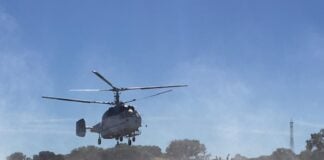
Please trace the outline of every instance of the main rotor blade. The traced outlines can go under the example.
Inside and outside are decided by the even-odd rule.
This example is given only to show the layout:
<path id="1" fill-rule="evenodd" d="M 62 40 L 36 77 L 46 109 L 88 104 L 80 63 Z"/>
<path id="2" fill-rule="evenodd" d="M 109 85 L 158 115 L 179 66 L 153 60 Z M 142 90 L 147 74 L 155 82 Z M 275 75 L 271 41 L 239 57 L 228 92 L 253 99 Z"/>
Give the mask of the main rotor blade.
<path id="1" fill-rule="evenodd" d="M 101 79 L 104 81 L 114 89 L 117 89 L 117 87 L 113 86 L 112 83 L 111 83 L 98 72 L 94 70 L 92 72 L 96 75 Z"/>
<path id="2" fill-rule="evenodd" d="M 171 89 L 169 90 L 168 90 L 161 92 L 151 95 L 141 98 L 142 99 L 150 98 L 156 96 L 167 93 L 172 91 L 172 89 Z"/>
<path id="3" fill-rule="evenodd" d="M 111 104 L 109 105 L 114 104 L 110 102 L 98 101 L 92 101 L 86 100 L 72 99 L 64 98 L 54 97 L 42 96 L 42 98 L 49 99 L 51 99 L 65 101 L 77 102 L 84 103 L 89 103 L 104 104 Z"/>
<path id="4" fill-rule="evenodd" d="M 173 91 L 172 90 L 171 88 L 170 90 L 168 90 L 161 92 L 151 95 L 139 98 L 130 100 L 123 103 L 128 103 L 143 99 L 149 98 L 163 94 Z"/>
<path id="5" fill-rule="evenodd" d="M 134 87 L 120 88 L 121 91 L 132 90 L 140 90 L 155 89 L 170 88 L 182 87 L 186 87 L 189 85 L 170 85 L 168 86 L 156 86 L 140 87 Z"/>
<path id="6" fill-rule="evenodd" d="M 112 91 L 109 89 L 71 89 L 68 91 L 82 92 L 93 92 L 108 91 Z"/>

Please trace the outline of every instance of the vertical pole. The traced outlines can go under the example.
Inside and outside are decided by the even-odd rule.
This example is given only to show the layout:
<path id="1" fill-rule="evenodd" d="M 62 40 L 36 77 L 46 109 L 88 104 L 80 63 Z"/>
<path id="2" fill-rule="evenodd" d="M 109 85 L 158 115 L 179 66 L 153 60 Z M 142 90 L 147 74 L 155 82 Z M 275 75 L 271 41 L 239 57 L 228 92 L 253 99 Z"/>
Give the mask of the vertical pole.
<path id="1" fill-rule="evenodd" d="M 292 119 L 290 122 L 290 148 L 293 152 L 294 150 L 294 138 L 293 129 L 293 125 L 294 123 Z"/>

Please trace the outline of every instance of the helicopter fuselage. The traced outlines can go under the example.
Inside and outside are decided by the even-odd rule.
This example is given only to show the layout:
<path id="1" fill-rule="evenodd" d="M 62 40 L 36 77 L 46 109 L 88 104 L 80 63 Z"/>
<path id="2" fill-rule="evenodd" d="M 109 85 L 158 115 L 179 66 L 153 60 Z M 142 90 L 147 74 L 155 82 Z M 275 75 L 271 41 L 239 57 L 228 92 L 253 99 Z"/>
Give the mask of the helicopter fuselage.
<path id="1" fill-rule="evenodd" d="M 111 107 L 103 114 L 101 122 L 93 126 L 90 131 L 92 132 L 99 133 L 103 139 L 117 139 L 123 137 L 134 137 L 140 134 L 139 129 L 141 126 L 141 117 L 139 113 L 137 112 L 133 106 L 121 105 L 123 106 L 119 106 Z"/>

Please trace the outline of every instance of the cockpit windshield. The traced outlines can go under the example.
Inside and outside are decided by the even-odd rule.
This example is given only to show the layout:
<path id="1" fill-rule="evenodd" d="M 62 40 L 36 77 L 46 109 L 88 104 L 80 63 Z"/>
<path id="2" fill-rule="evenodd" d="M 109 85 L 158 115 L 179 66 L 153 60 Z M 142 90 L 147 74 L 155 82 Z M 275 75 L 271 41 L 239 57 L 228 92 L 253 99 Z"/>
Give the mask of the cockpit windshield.
<path id="1" fill-rule="evenodd" d="M 108 117 L 117 115 L 125 111 L 128 111 L 130 108 L 133 112 L 134 111 L 134 107 L 132 106 L 122 105 L 124 106 L 114 107 L 110 107 L 104 114 L 102 118 L 103 119 L 104 119 Z"/>

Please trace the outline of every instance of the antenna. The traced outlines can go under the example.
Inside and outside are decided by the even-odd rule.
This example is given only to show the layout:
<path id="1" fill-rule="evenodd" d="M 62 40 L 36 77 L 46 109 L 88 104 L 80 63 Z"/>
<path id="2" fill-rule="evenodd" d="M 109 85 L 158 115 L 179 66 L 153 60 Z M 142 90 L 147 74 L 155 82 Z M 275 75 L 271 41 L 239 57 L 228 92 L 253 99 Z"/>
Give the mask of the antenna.
<path id="1" fill-rule="evenodd" d="M 294 135 L 293 133 L 294 129 L 293 131 L 293 125 L 294 123 L 292 119 L 290 121 L 290 148 L 293 152 L 294 150 Z"/>

